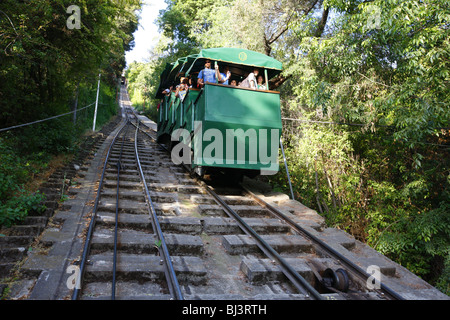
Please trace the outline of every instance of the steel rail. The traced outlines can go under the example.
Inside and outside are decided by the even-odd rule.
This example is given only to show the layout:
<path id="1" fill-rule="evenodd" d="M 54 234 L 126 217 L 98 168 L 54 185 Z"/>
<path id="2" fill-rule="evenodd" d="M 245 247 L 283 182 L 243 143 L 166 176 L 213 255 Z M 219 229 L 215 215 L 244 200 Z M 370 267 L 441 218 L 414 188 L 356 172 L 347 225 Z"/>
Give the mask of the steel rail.
<path id="1" fill-rule="evenodd" d="M 174 269 L 172 262 L 162 230 L 151 198 L 146 180 L 142 168 L 140 161 L 137 142 L 138 142 L 138 132 L 142 130 L 139 127 L 140 122 L 137 118 L 137 122 L 135 136 L 135 150 L 138 169 L 140 173 L 144 186 L 147 201 L 149 205 L 151 216 L 153 222 L 154 230 L 161 244 L 160 247 L 162 254 L 163 259 L 165 263 L 165 270 L 166 278 L 171 296 L 178 300 L 184 300 Z"/>
<path id="2" fill-rule="evenodd" d="M 280 211 L 263 200 L 258 197 L 247 188 L 241 185 L 241 187 L 259 203 L 266 208 L 273 214 L 279 218 L 284 220 L 292 227 L 298 232 L 318 245 L 325 251 L 330 255 L 333 256 L 342 262 L 345 266 L 362 279 L 366 281 L 372 276 L 363 270 L 344 256 L 332 248 L 327 244 L 313 235 L 309 232 L 297 224 L 291 219 L 285 215 Z M 384 295 L 396 300 L 405 300 L 405 298 L 400 295 L 396 292 L 381 282 L 379 287 Z M 168 152 L 170 152 L 163 144 L 157 143 L 162 147 Z M 245 228 L 245 222 L 241 221 L 243 222 L 242 227 L 239 223 L 240 229 Z M 146 131 L 141 131 L 153 139 L 155 139 L 150 136 Z M 190 172 L 186 166 L 182 166 L 189 172 Z M 210 188 L 203 182 L 201 182 L 208 188 Z M 214 192 L 213 191 L 209 189 L 206 190 Z M 200 183 L 200 182 L 197 178 L 197 182 Z"/>
<path id="3" fill-rule="evenodd" d="M 204 187 L 225 210 L 225 211 L 231 218 L 235 219 L 240 228 L 248 235 L 255 239 L 258 246 L 269 258 L 277 262 L 278 266 L 285 275 L 299 291 L 308 297 L 311 296 L 317 300 L 324 300 L 324 297 L 306 280 L 286 262 L 286 260 L 281 257 L 279 253 L 274 250 L 260 235 L 239 216 L 226 202 L 205 183 L 196 179 L 198 183 Z"/>
<path id="4" fill-rule="evenodd" d="M 123 136 L 122 141 L 119 157 L 117 164 L 117 176 L 116 199 L 116 205 L 115 220 L 114 239 L 113 262 L 113 275 L 112 286 L 111 299 L 115 301 L 116 285 L 116 278 L 117 258 L 118 236 L 118 227 L 119 205 L 119 199 L 120 179 L 121 163 L 124 145 L 129 126 L 127 124 L 125 132 Z"/>
<path id="5" fill-rule="evenodd" d="M 130 120 L 126 119 L 125 123 L 120 128 L 114 137 L 109 147 L 106 158 L 104 162 L 104 165 L 96 197 L 92 215 L 87 234 L 80 263 L 79 275 L 79 281 L 76 282 L 81 285 L 82 280 L 86 268 L 87 258 L 89 254 L 90 250 L 90 245 L 92 238 L 97 212 L 100 196 L 103 185 L 104 178 L 108 161 L 113 147 L 119 135 L 123 130 Z M 81 291 L 81 287 L 75 287 L 72 296 L 72 300 L 77 300 Z"/>
<path id="6" fill-rule="evenodd" d="M 218 195 L 205 183 L 199 179 L 195 178 L 198 184 L 199 184 L 207 190 L 225 210 L 225 211 L 230 217 L 235 219 L 239 227 L 248 235 L 255 239 L 259 248 L 271 259 L 277 261 L 280 269 L 299 291 L 307 296 L 311 295 L 315 300 L 324 300 L 324 297 L 313 287 L 296 271 L 265 241 L 260 237 L 254 229 L 250 226 Z M 168 152 L 170 152 L 163 144 L 157 143 Z M 155 139 L 146 132 L 141 131 L 152 139 Z M 182 166 L 189 172 L 190 172 L 186 166 Z"/>
<path id="7" fill-rule="evenodd" d="M 344 266 L 350 270 L 355 274 L 362 280 L 367 281 L 371 275 L 370 275 L 354 263 L 337 251 L 321 240 L 305 229 L 300 226 L 287 216 L 279 210 L 266 202 L 262 199 L 257 196 L 247 188 L 241 185 L 242 188 L 256 201 L 261 205 L 267 209 L 273 214 L 277 217 L 283 220 L 299 233 L 310 240 L 318 245 L 329 255 L 335 258 L 341 262 Z M 400 295 L 396 292 L 381 282 L 380 285 L 381 292 L 386 296 L 388 296 L 392 299 L 397 300 L 404 300 L 405 298 Z"/>

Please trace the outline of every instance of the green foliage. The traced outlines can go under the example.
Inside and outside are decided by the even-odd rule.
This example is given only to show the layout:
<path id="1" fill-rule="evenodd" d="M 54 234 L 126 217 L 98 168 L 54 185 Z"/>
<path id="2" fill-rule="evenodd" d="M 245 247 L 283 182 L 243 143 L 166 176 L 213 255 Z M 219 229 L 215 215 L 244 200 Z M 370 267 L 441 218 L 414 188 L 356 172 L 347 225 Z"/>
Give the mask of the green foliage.
<path id="1" fill-rule="evenodd" d="M 140 8 L 140 0 L 123 1 L 89 0 L 76 4 L 80 7 L 81 21 L 81 29 L 69 29 L 66 24 L 69 17 L 65 10 L 74 3 L 68 0 L 56 1 L 33 0 L 22 2 L 11 0 L 4 0 L 0 5 L 1 14 L 0 27 L 2 31 L 0 57 L 0 121 L 4 127 L 30 122 L 47 115 L 52 116 L 70 111 L 74 106 L 74 102 L 78 97 L 78 87 L 95 85 L 100 71 L 103 75 L 101 81 L 114 89 L 125 65 L 124 50 L 130 48 L 133 43 L 132 33 L 137 27 L 137 18 L 134 11 Z"/>
<path id="2" fill-rule="evenodd" d="M 448 214 L 450 207 L 448 203 L 443 203 L 436 209 L 402 218 L 395 223 L 390 225 L 388 230 L 382 234 L 376 247 L 380 252 L 388 256 L 394 257 L 398 262 L 417 274 L 426 276 L 435 281 L 441 277 L 440 281 L 444 285 L 446 280 L 448 286 L 448 270 L 443 272 L 442 276 L 433 274 L 437 270 L 430 269 L 430 265 L 443 264 L 444 259 L 448 259 L 450 252 L 449 242 L 450 234 L 450 217 Z M 447 278 L 445 281 L 445 274 L 447 274 Z"/>
<path id="3" fill-rule="evenodd" d="M 143 113 L 155 122 L 157 118 L 157 111 L 156 107 L 159 102 L 158 100 L 154 98 L 159 87 L 159 82 L 157 81 L 159 78 L 159 72 L 161 72 L 161 65 L 153 62 L 144 64 L 145 63 L 139 63 L 133 62 L 126 71 L 126 75 L 128 83 L 128 93 L 129 93 L 131 102 L 136 110 Z"/>
<path id="4" fill-rule="evenodd" d="M 4 143 L 3 139 L 0 139 L 0 151 L 1 149 L 0 158 L 0 199 L 7 199 L 10 194 L 18 189 L 16 182 L 22 183 L 26 182 L 27 172 L 24 167 L 19 167 L 18 170 L 10 170 L 15 167 L 17 162 L 20 161 L 14 153 L 11 147 Z"/>
<path id="5" fill-rule="evenodd" d="M 295 181 L 297 198 L 324 214 L 329 224 L 344 229 L 429 281 L 437 283 L 444 292 L 448 292 L 448 249 L 450 247 L 448 209 L 450 197 L 449 169 L 450 115 L 448 86 L 449 52 L 448 3 L 444 1 L 329 1 L 323 3 L 341 12 L 332 23 L 332 31 L 321 38 L 303 36 L 299 58 L 288 66 L 285 74 L 291 76 L 289 83 L 282 89 L 285 99 L 283 109 L 285 116 L 305 120 L 299 125 L 286 121 L 283 135 L 291 137 L 287 152 L 292 164 L 291 176 Z M 303 23 L 296 23 L 291 28 L 302 28 Z"/>
<path id="6" fill-rule="evenodd" d="M 208 15 L 215 6 L 216 1 L 212 0 L 187 0 L 183 1 L 175 0 L 167 0 L 168 8 L 162 11 L 158 19 L 158 23 L 164 35 L 169 38 L 173 39 L 172 43 L 168 43 L 167 49 L 171 54 L 182 54 L 179 56 L 187 56 L 190 48 L 197 47 L 200 45 L 195 39 L 194 30 L 198 30 L 198 25 L 200 25 L 207 29 L 209 25 L 208 19 Z"/>
<path id="7" fill-rule="evenodd" d="M 0 139 L 0 226 L 4 226 L 8 227 L 15 223 L 22 221 L 27 216 L 30 211 L 38 212 L 44 209 L 42 202 L 44 198 L 41 194 L 32 194 L 23 190 L 23 185 L 26 183 L 32 169 L 29 163 L 23 160 L 14 152 L 12 147 Z"/>
<path id="8" fill-rule="evenodd" d="M 141 0 L 114 1 L 104 0 L 87 0 L 75 2 L 67 0 L 50 1 L 46 0 L 17 1 L 13 0 L 5 0 L 0 2 L 0 107 L 0 121 L 2 128 L 19 125 L 67 113 L 75 109 L 79 109 L 95 102 L 98 76 L 101 72 L 101 87 L 97 120 L 97 128 L 109 120 L 117 111 L 118 81 L 125 66 L 125 51 L 133 47 L 133 33 L 137 27 L 137 11 L 141 6 Z M 0 133 L 0 223 L 8 226 L 23 219 L 29 211 L 38 209 L 41 196 L 29 193 L 24 188 L 24 183 L 31 179 L 37 170 L 43 169 L 53 154 L 74 152 L 76 141 L 85 129 L 92 129 L 94 107 L 77 112 L 76 119 L 72 114 L 48 121 Z M 70 16 L 66 11 L 71 4 L 80 7 L 81 21 L 80 29 L 67 27 L 67 21 Z"/>
<path id="9" fill-rule="evenodd" d="M 44 211 L 45 207 L 42 203 L 45 198 L 45 196 L 41 194 L 32 194 L 24 192 L 19 195 L 10 199 L 10 200 L 0 204 L 0 226 L 10 227 L 12 225 L 18 223 L 22 221 L 27 217 L 29 213 L 33 212 L 37 214 Z"/>

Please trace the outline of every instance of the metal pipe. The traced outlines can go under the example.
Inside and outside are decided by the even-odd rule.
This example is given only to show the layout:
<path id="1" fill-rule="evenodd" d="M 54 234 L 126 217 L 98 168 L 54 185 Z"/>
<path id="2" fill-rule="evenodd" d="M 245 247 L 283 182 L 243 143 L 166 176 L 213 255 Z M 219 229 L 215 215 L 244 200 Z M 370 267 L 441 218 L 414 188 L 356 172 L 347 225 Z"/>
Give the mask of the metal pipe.
<path id="1" fill-rule="evenodd" d="M 95 131 L 96 123 L 97 114 L 98 104 L 99 95 L 100 83 L 101 74 L 99 74 L 98 86 L 97 90 L 97 94 L 95 108 L 93 124 L 93 129 L 91 130 Z"/>
<path id="2" fill-rule="evenodd" d="M 288 168 L 286 159 L 282 142 L 281 137 L 280 138 L 280 145 L 282 153 L 285 166 L 286 171 L 289 184 L 290 188 L 291 196 L 292 200 L 295 200 L 293 192 L 293 190 L 290 177 Z"/>

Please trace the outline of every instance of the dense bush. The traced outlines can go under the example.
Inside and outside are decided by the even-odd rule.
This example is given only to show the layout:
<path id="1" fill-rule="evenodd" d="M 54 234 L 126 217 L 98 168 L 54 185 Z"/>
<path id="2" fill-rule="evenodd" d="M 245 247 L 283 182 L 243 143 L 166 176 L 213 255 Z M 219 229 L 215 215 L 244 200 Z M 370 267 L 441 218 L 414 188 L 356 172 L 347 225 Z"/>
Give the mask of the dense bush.
<path id="1" fill-rule="evenodd" d="M 55 1 L 32 0 L 28 1 L 2 0 L 0 4 L 0 48 L 0 121 L 2 129 L 29 123 L 81 109 L 95 101 L 99 74 L 101 74 L 101 88 L 96 126 L 97 130 L 117 112 L 118 81 L 125 66 L 125 50 L 129 50 L 133 44 L 133 33 L 138 25 L 137 12 L 143 3 L 139 0 L 119 1 L 89 0 L 76 3 L 81 16 L 69 15 L 66 10 L 75 3 L 67 0 Z M 32 210 L 39 210 L 42 199 L 40 195 L 27 192 L 25 185 L 38 172 L 44 170 L 52 156 L 62 153 L 73 153 L 76 149 L 76 142 L 86 129 L 92 129 L 94 106 L 78 112 L 76 119 L 72 114 L 51 120 L 0 132 L 0 225 L 8 226 L 23 219 Z M 73 27 L 73 18 L 80 20 L 79 27 Z"/>
<path id="2" fill-rule="evenodd" d="M 126 71 L 126 75 L 128 83 L 128 91 L 132 105 L 139 112 L 143 113 L 152 120 L 156 121 L 157 117 L 157 107 L 158 102 L 154 97 L 159 84 L 154 75 L 156 66 L 155 61 L 147 64 L 134 62 L 130 64 Z"/>
<path id="3" fill-rule="evenodd" d="M 8 227 L 23 220 L 27 216 L 30 211 L 38 212 L 44 209 L 42 202 L 44 200 L 44 196 L 38 193 L 34 194 L 29 192 L 24 189 L 25 184 L 32 173 L 33 169 L 28 162 L 22 160 L 22 158 L 14 152 L 11 146 L 7 145 L 4 140 L 0 138 L 0 226 L 4 226 Z"/>

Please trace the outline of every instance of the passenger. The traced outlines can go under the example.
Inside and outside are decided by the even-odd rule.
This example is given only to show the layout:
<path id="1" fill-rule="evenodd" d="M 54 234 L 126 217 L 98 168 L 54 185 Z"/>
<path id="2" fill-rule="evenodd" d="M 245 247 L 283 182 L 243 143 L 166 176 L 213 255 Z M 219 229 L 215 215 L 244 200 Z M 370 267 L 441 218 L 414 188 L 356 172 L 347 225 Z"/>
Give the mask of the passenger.
<path id="1" fill-rule="evenodd" d="M 180 85 L 177 86 L 177 89 L 175 95 L 176 96 L 178 97 L 183 101 L 188 89 L 188 79 L 183 77 L 179 80 L 181 81 Z"/>
<path id="2" fill-rule="evenodd" d="M 263 78 L 260 74 L 257 79 L 258 79 L 257 88 L 259 90 L 266 90 L 266 86 L 263 82 L 264 79 Z"/>
<path id="3" fill-rule="evenodd" d="M 250 88 L 253 89 L 257 89 L 257 81 L 256 77 L 258 76 L 259 72 L 260 71 L 256 68 L 255 68 L 252 73 L 249 74 L 246 79 L 244 79 L 240 85 L 242 87 Z"/>
<path id="4" fill-rule="evenodd" d="M 231 76 L 231 73 L 228 66 L 225 67 L 224 70 L 225 73 L 220 73 L 218 66 L 216 64 L 216 73 L 215 75 L 218 80 L 219 83 L 222 84 L 227 85 L 229 84 L 229 80 Z"/>
<path id="5" fill-rule="evenodd" d="M 231 80 L 231 86 L 237 86 L 236 80 Z"/>
<path id="6" fill-rule="evenodd" d="M 194 81 L 190 76 L 188 82 L 189 88 L 195 88 L 196 86 L 194 83 Z"/>
<path id="7" fill-rule="evenodd" d="M 216 83 L 216 81 L 215 70 L 212 70 L 211 67 L 211 62 L 209 59 L 205 61 L 205 67 L 203 70 L 202 69 L 198 75 L 198 87 L 200 88 L 204 86 L 206 82 L 215 83 Z"/>
<path id="8" fill-rule="evenodd" d="M 176 87 L 177 89 L 180 88 L 187 88 L 188 84 L 187 86 L 188 82 L 188 78 L 182 77 L 180 79 L 180 84 Z"/>
<path id="9" fill-rule="evenodd" d="M 173 87 L 172 85 L 170 88 L 163 90 L 163 92 L 162 92 L 165 96 L 169 96 L 171 91 Z"/>

